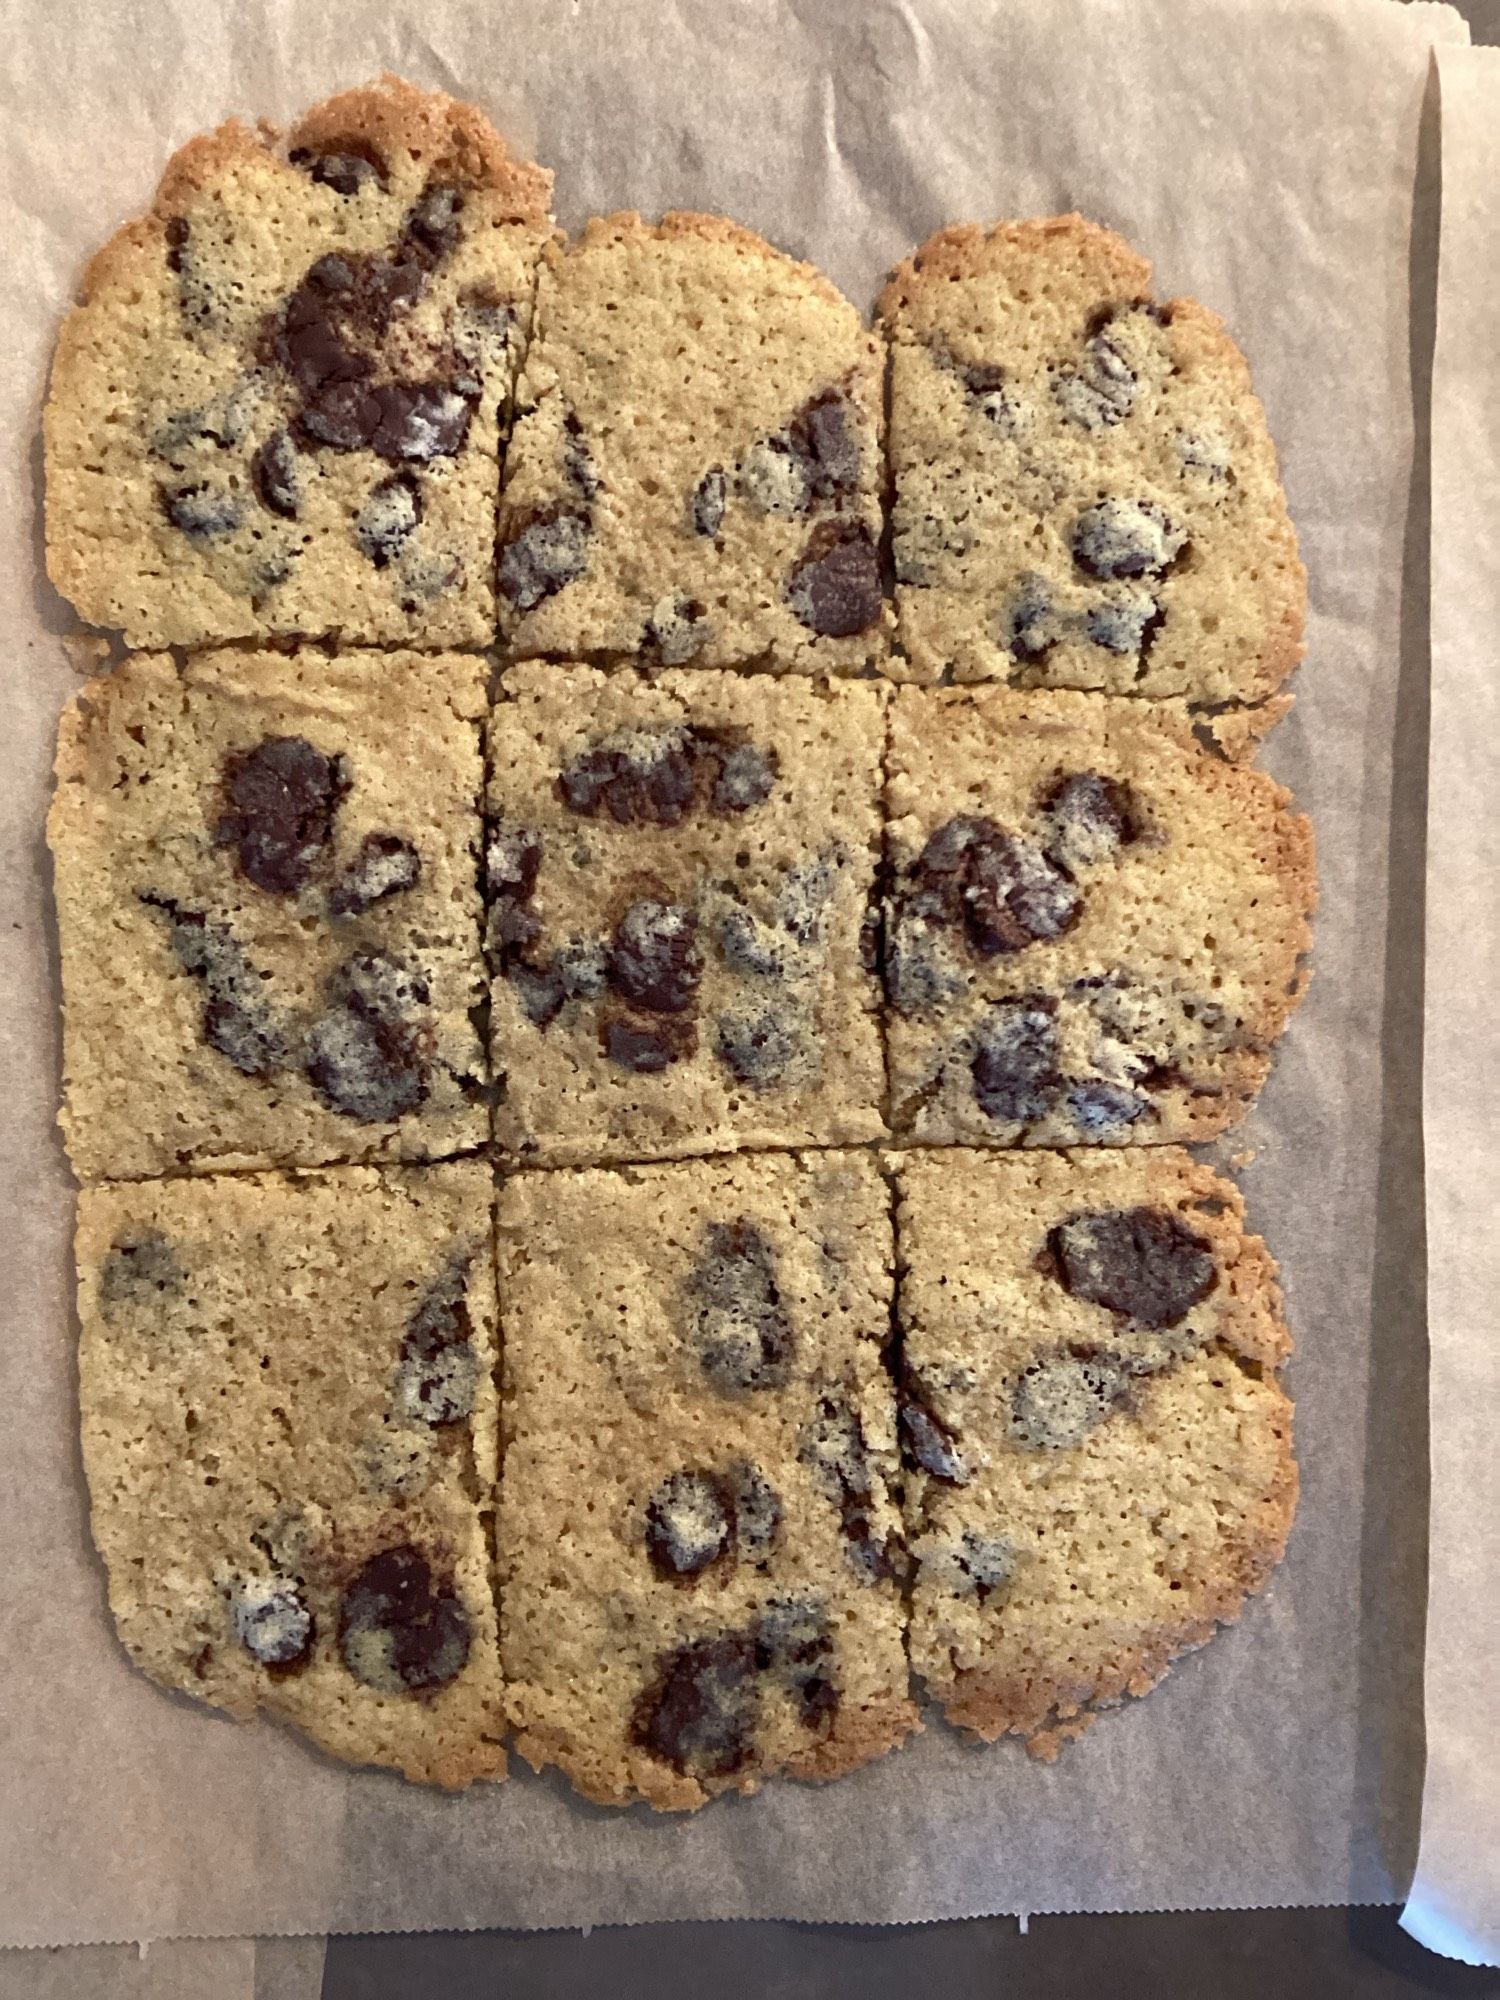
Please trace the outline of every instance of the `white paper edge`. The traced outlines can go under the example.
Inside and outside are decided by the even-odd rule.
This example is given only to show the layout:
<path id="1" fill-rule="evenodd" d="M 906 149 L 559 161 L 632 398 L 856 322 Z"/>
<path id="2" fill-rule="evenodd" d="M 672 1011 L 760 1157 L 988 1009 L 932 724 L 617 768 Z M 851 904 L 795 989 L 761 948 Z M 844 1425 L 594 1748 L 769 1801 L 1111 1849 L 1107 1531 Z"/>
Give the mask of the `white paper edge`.
<path id="1" fill-rule="evenodd" d="M 1500 1965 L 1500 1750 L 1465 1756 L 1465 1736 L 1492 1696 L 1493 1662 L 1483 1619 L 1500 1617 L 1500 1476 L 1493 1440 L 1500 1429 L 1500 1237 L 1494 1228 L 1492 1191 L 1500 1147 L 1483 1079 L 1500 1083 L 1500 1026 L 1484 1004 L 1500 973 L 1500 846 L 1480 822 L 1455 829 L 1445 800 L 1500 798 L 1500 569 L 1492 559 L 1470 569 L 1462 607 L 1445 590 L 1449 561 L 1468 561 L 1485 492 L 1500 490 L 1500 365 L 1472 337 L 1476 308 L 1500 269 L 1500 50 L 1443 48 L 1437 54 L 1443 113 L 1444 196 L 1433 378 L 1432 687 L 1424 1098 L 1431 1366 L 1431 1559 L 1425 1680 L 1428 1750 L 1418 1863 L 1401 1925 L 1429 1950 L 1471 1965 Z M 1447 1080 L 1458 1051 L 1473 1087 L 1461 1092 Z M 1455 939 L 1462 939 L 1463 976 L 1454 980 Z M 1475 877 L 1493 893 L 1474 906 Z M 1489 116 L 1473 116 L 1481 96 Z"/>

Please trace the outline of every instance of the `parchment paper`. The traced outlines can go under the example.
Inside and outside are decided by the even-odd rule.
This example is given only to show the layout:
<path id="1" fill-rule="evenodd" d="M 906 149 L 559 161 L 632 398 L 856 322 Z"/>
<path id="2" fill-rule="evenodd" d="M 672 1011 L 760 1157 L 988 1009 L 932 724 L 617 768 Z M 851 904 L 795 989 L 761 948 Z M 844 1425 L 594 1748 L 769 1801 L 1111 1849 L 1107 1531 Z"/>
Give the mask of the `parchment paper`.
<path id="1" fill-rule="evenodd" d="M 1449 9 L 1372 0 L 1039 0 L 1007 7 L 964 0 L 717 0 L 713 6 L 348 0 L 316 9 L 285 0 L 55 0 L 12 15 L 0 178 L 13 217 L 0 302 L 0 607 L 11 642 L 0 798 L 11 861 L 0 919 L 0 1034 L 9 1122 L 0 1180 L 10 1230 L 0 1422 L 0 1769 L 0 1942 L 32 1943 L 278 1931 L 570 1924 L 739 1915 L 900 1922 L 988 1912 L 1395 1900 L 1409 1877 L 1417 1822 L 1426 1480 L 1419 1098 L 1426 596 L 1403 568 L 1425 546 L 1420 489 L 1413 504 L 1412 212 L 1430 40 L 1464 38 Z M 1269 1597 L 1148 1701 L 1106 1721 L 1051 1769 L 1008 1747 L 978 1752 L 938 1725 L 901 1754 L 827 1791 L 783 1785 L 685 1821 L 594 1811 L 531 1775 L 454 1800 L 336 1767 L 268 1724 L 244 1729 L 149 1686 L 114 1644 L 86 1531 L 75 1439 L 68 1179 L 52 1127 L 59 1050 L 42 819 L 55 716 L 71 682 L 56 636 L 68 621 L 36 576 L 32 444 L 55 320 L 89 250 L 146 199 L 168 147 L 235 110 L 280 117 L 385 65 L 478 99 L 511 137 L 557 168 L 563 219 L 622 204 L 721 208 L 820 263 L 863 305 L 890 264 L 941 222 L 1081 208 L 1125 232 L 1156 259 L 1161 289 L 1196 293 L 1226 314 L 1247 348 L 1269 411 L 1314 587 L 1310 656 L 1268 759 L 1317 817 L 1324 897 L 1316 980 L 1252 1131 L 1251 1213 L 1285 1263 L 1305 1498 L 1288 1560 Z"/>
<path id="2" fill-rule="evenodd" d="M 1500 308 L 1500 48 L 1444 50 L 1441 63 L 1443 206 L 1433 390 L 1431 810 L 1429 814 L 1425 1071 L 1432 1484 L 1425 1692 L 1427 1759 L 1418 1868 L 1403 1922 L 1424 1944 L 1474 1963 L 1500 1964 L 1500 1702 L 1495 1671 L 1500 1639 L 1500 1239 L 1495 1228 L 1495 1179 L 1500 1157 L 1493 1106 L 1500 1086 L 1500 1030 L 1493 1007 L 1500 974 L 1500 577 L 1492 540 L 1500 509 L 1500 368 L 1493 339 Z"/>

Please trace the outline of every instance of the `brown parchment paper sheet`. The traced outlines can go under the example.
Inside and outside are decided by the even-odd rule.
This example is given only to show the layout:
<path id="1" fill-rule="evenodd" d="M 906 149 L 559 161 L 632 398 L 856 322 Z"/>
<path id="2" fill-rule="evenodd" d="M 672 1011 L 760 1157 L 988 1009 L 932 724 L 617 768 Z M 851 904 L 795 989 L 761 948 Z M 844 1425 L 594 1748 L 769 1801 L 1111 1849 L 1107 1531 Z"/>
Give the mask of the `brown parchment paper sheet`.
<path id="1" fill-rule="evenodd" d="M 0 1953 L 0 2000 L 320 2000 L 326 1943 L 319 1937 L 161 1940 L 145 1948 L 132 1945 L 85 1945 Z"/>
<path id="2" fill-rule="evenodd" d="M 1440 63 L 1443 203 L 1432 400 L 1432 687 L 1424 1093 L 1428 1240 L 1432 1486 L 1425 1694 L 1427 1758 L 1417 1873 L 1402 1922 L 1427 1945 L 1474 1963 L 1500 1964 L 1500 1593 L 1500 1244 L 1494 1191 L 1500 1156 L 1494 1109 L 1500 1086 L 1500 1032 L 1493 999 L 1500 984 L 1500 573 L 1493 540 L 1500 513 L 1500 364 L 1494 340 L 1500 313 L 1500 48 L 1444 49 Z"/>
<path id="3" fill-rule="evenodd" d="M 0 890 L 0 1046 L 8 1127 L 0 1170 L 7 1261 L 0 1403 L 0 1772 L 0 1943 L 25 1944 L 244 1933 L 590 1923 L 740 1916 L 902 1922 L 980 1913 L 1396 1899 L 1410 1870 L 1417 1822 L 1426 1479 L 1419 1096 L 1425 598 L 1405 572 L 1413 540 L 1412 213 L 1431 41 L 1464 37 L 1450 9 L 1377 0 L 718 0 L 712 5 L 259 0 L 57 1 L 11 14 L 0 136 L 0 186 L 11 218 L 0 304 L 0 594 L 8 684 L 0 789 L 8 863 Z M 563 220 L 622 205 L 720 208 L 824 266 L 864 306 L 891 263 L 942 222 L 1081 209 L 1125 232 L 1155 259 L 1162 292 L 1191 291 L 1225 313 L 1246 347 L 1268 407 L 1313 584 L 1309 660 L 1267 759 L 1317 817 L 1323 892 L 1316 979 L 1251 1134 L 1250 1211 L 1285 1264 L 1305 1498 L 1289 1557 L 1268 1598 L 1149 1701 L 1105 1722 L 1049 1769 L 1010 1746 L 979 1752 L 936 1724 L 907 1750 L 827 1791 L 783 1785 L 685 1821 L 597 1811 L 531 1774 L 454 1800 L 337 1767 L 269 1725 L 242 1728 L 149 1686 L 115 1645 L 87 1536 L 75 1434 L 69 1180 L 52 1126 L 58 1066 L 55 969 L 42 824 L 56 713 L 72 682 L 56 636 L 69 621 L 37 575 L 35 427 L 56 320 L 90 250 L 147 199 L 168 148 L 233 111 L 279 118 L 386 65 L 478 100 L 513 140 L 556 168 Z"/>

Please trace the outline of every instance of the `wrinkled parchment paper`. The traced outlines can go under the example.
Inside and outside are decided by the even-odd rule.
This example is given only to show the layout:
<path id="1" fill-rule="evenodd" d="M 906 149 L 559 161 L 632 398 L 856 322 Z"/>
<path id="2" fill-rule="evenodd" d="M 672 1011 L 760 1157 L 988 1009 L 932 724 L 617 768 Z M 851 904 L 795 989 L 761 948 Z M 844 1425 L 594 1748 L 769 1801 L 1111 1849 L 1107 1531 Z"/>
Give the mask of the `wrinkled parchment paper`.
<path id="1" fill-rule="evenodd" d="M 0 890 L 0 1044 L 9 1127 L 0 1184 L 9 1233 L 0 1409 L 0 1773 L 0 1942 L 22 1944 L 201 1934 L 592 1923 L 739 1916 L 903 1922 L 977 1913 L 1396 1900 L 1414 1861 L 1419 1791 L 1426 1484 L 1419 1074 L 1426 599 L 1407 562 L 1426 547 L 1413 496 L 1412 197 L 1432 39 L 1464 39 L 1449 9 L 1376 0 L 717 0 L 715 5 L 473 0 L 159 0 L 152 8 L 59 0 L 11 20 L 0 185 L 13 216 L 0 303 L 0 589 L 10 682 L 0 792 L 11 864 Z M 58 1066 L 55 968 L 41 827 L 56 712 L 73 681 L 57 639 L 68 618 L 37 576 L 35 426 L 56 319 L 90 249 L 145 202 L 168 147 L 235 110 L 279 118 L 386 65 L 477 99 L 514 141 L 556 168 L 563 220 L 622 205 L 720 208 L 820 263 L 863 305 L 891 263 L 944 221 L 1081 209 L 1124 231 L 1156 260 L 1161 291 L 1192 291 L 1225 313 L 1246 346 L 1269 411 L 1313 583 L 1309 660 L 1267 759 L 1317 818 L 1324 902 L 1314 986 L 1248 1139 L 1260 1152 L 1244 1179 L 1253 1217 L 1285 1264 L 1305 1499 L 1286 1566 L 1243 1623 L 1047 1769 L 1010 1746 L 977 1751 L 938 1725 L 900 1754 L 826 1791 L 783 1784 L 684 1821 L 594 1810 L 530 1773 L 455 1800 L 337 1767 L 269 1724 L 243 1728 L 148 1685 L 115 1645 L 87 1536 L 75 1433 L 69 1181 L 52 1126 Z"/>
<path id="2" fill-rule="evenodd" d="M 1403 1922 L 1426 1945 L 1473 1963 L 1500 1964 L 1500 1573 L 1500 1240 L 1495 1229 L 1495 1174 L 1500 1162 L 1493 1107 L 1500 1084 L 1500 1031 L 1493 1008 L 1500 972 L 1500 583 L 1493 538 L 1500 513 L 1500 369 L 1493 344 L 1500 310 L 1500 48 L 1444 50 L 1441 62 L 1443 208 L 1432 404 L 1432 700 L 1427 912 L 1425 1102 L 1432 1483 L 1425 1691 L 1427 1759 L 1418 1868 Z"/>

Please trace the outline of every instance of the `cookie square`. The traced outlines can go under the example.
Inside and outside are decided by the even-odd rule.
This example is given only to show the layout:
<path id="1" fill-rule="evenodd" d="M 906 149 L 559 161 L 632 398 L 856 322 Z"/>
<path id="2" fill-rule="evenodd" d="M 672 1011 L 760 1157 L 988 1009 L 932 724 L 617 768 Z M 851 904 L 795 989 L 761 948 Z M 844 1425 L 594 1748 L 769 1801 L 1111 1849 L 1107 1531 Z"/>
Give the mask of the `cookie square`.
<path id="1" fill-rule="evenodd" d="M 389 79 L 314 107 L 279 145 L 266 128 L 233 123 L 190 143 L 170 161 L 148 216 L 127 226 L 95 258 L 59 339 L 46 418 L 48 571 L 82 616 L 142 648 L 292 634 L 421 647 L 489 644 L 494 634 L 494 531 L 500 447 L 529 324 L 537 261 L 549 231 L 550 174 L 514 159 L 477 110 Z"/>
<path id="2" fill-rule="evenodd" d="M 892 275 L 877 316 L 891 347 L 890 457 L 893 484 L 892 545 L 902 673 L 918 681 L 998 679 L 1020 687 L 1058 687 L 1184 698 L 1196 704 L 1257 703 L 1272 695 L 1302 654 L 1306 585 L 1266 423 L 1243 356 L 1218 316 L 1193 300 L 1152 301 L 1150 266 L 1119 238 L 1076 217 L 941 231 Z"/>
<path id="3" fill-rule="evenodd" d="M 1180 704 L 1150 704 L 1073 692 L 902 688 L 892 704 L 887 796 L 890 882 L 884 943 L 892 1130 L 913 1141 L 1002 1145 L 1135 1145 L 1207 1139 L 1247 1111 L 1269 1072 L 1275 1044 L 1305 989 L 1315 886 L 1311 827 L 1268 774 L 1226 761 L 1207 732 L 1200 742 Z"/>
<path id="4" fill-rule="evenodd" d="M 1125 1697 L 1149 1692 L 1180 1653 L 1205 1643 L 1264 1583 L 1283 1553 L 1297 1498 L 1291 1407 L 1276 1373 L 1290 1349 L 1272 1260 L 1246 1223 L 1235 1187 L 1176 1148 L 1126 1154 L 1095 1150 L 1003 1156 L 967 1152 L 896 1156 L 905 1513 L 912 1563 L 910 1661 L 950 1720 L 988 1740 L 1015 1732 L 1043 1759 Z"/>
<path id="5" fill-rule="evenodd" d="M 665 665 L 752 666 L 779 672 L 861 671 L 885 656 L 887 623 L 877 554 L 881 531 L 883 348 L 823 274 L 724 218 L 675 212 L 652 226 L 633 213 L 592 220 L 573 244 L 549 248 L 539 283 L 535 336 L 518 389 L 518 417 L 507 457 L 498 567 L 501 635 L 514 656 L 651 658 Z"/>
<path id="6" fill-rule="evenodd" d="M 491 725 L 488 846 L 497 1143 L 515 1161 L 577 1164 L 808 1143 L 852 1143 L 881 1136 L 884 1080 L 868 919 L 878 851 L 885 689 L 867 684 L 673 670 L 651 675 L 536 663 L 508 669 Z"/>
<path id="7" fill-rule="evenodd" d="M 261 1710 L 293 1724 L 333 1756 L 450 1787 L 505 1773 L 503 1712 L 487 1529 L 496 1470 L 495 1321 L 491 1174 L 469 1162 L 426 1168 L 190 1179 L 84 1190 L 77 1231 L 82 1435 L 94 1537 L 107 1569 L 110 1606 L 125 1650 L 152 1679 L 244 1719 Z"/>
<path id="8" fill-rule="evenodd" d="M 888 1195 L 869 1154 L 826 1152 L 514 1177 L 501 1188 L 497 1230 L 504 1336 L 503 1473 L 497 1531 L 502 1657 L 516 1748 L 537 1768 L 554 1763 L 592 1800 L 690 1810 L 723 1790 L 753 1791 L 769 1773 L 829 1779 L 884 1753 L 915 1727 L 903 1648 L 893 1383 L 883 1363 L 893 1283 Z"/>
<path id="9" fill-rule="evenodd" d="M 49 836 L 54 855 L 64 1008 L 64 1136 L 82 1180 L 378 1158 L 419 1160 L 478 1148 L 487 1140 L 486 1057 L 475 1019 L 484 997 L 479 866 L 486 667 L 474 657 L 303 652 L 210 651 L 177 666 L 168 655 L 135 655 L 75 697 L 62 719 Z"/>

